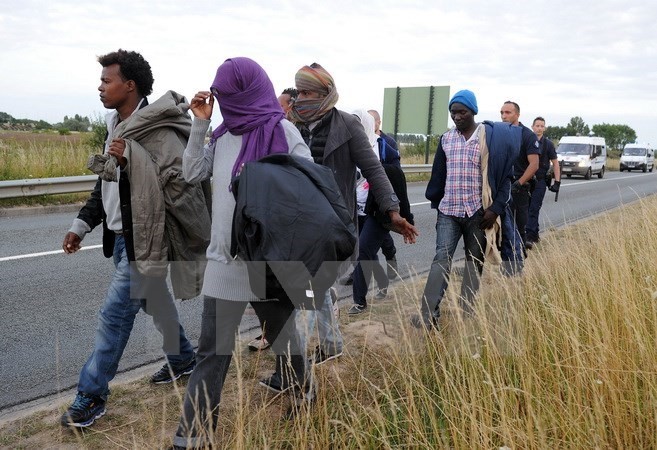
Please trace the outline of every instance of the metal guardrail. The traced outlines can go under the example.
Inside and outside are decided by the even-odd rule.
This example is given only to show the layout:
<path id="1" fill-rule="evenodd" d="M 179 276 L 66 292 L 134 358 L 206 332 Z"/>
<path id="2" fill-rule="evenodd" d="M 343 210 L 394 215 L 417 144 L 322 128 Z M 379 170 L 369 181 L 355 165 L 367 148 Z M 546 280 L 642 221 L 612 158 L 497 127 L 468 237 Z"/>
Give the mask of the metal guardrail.
<path id="1" fill-rule="evenodd" d="M 89 192 L 93 190 L 94 186 L 98 179 L 98 175 L 85 175 L 83 176 L 32 179 L 16 180 L 0 181 L 0 199 L 25 197 L 43 195 L 85 192 Z"/>
<path id="2" fill-rule="evenodd" d="M 98 178 L 96 175 L 84 175 L 84 176 L 32 179 L 0 181 L 0 199 L 27 197 L 31 196 L 86 192 L 92 191 Z M 431 164 L 409 164 L 401 166 L 405 174 L 414 173 L 431 173 Z"/>

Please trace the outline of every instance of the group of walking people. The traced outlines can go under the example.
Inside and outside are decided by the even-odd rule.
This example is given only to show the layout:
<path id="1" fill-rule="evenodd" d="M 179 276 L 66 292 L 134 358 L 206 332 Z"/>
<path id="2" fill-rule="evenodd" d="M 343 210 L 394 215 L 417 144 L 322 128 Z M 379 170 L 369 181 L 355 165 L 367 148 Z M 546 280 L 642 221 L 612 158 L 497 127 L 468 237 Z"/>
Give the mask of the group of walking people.
<path id="1" fill-rule="evenodd" d="M 75 254 L 86 234 L 102 224 L 104 255 L 113 258 L 115 270 L 102 307 L 93 351 L 80 373 L 76 398 L 61 418 L 62 426 L 86 427 L 105 414 L 109 388 L 130 335 L 136 315 L 141 309 L 151 316 L 162 337 L 166 363 L 150 379 L 160 385 L 190 374 L 179 424 L 173 440 L 174 448 L 204 448 L 217 428 L 220 398 L 234 349 L 236 332 L 248 303 L 260 319 L 263 334 L 251 344 L 256 350 L 271 346 L 276 355 L 275 371 L 260 384 L 276 392 L 290 392 L 290 416 L 315 400 L 316 390 L 311 367 L 342 355 L 343 342 L 334 308 L 335 290 L 318 281 L 299 293 L 283 289 L 258 291 L 254 286 L 255 271 L 236 249 L 236 242 L 259 242 L 261 228 L 235 229 L 236 202 L 241 188 L 265 192 L 269 187 L 239 179 L 256 162 L 267 160 L 290 166 L 321 180 L 335 210 L 349 212 L 343 222 L 351 237 L 340 241 L 341 250 L 354 249 L 350 256 L 327 262 L 356 267 L 352 275 L 355 302 L 348 313 L 358 315 L 367 309 L 365 298 L 372 273 L 377 274 L 378 250 L 384 248 L 389 274 L 396 273 L 395 249 L 389 231 L 401 234 L 405 243 L 414 243 L 419 234 L 413 223 L 396 142 L 380 130 L 381 119 L 375 110 L 350 113 L 335 108 L 339 94 L 331 74 L 317 63 L 302 66 L 295 75 L 295 86 L 277 97 L 271 81 L 261 65 L 246 57 L 229 58 L 219 66 L 209 89 L 198 91 L 190 100 L 171 90 L 151 104 L 146 98 L 152 93 L 153 77 L 149 63 L 138 52 L 119 50 L 97 58 L 102 67 L 99 89 L 100 100 L 109 112 L 104 153 L 90 158 L 89 167 L 100 176 L 94 190 L 63 240 L 63 251 Z M 520 152 L 520 127 L 507 123 L 473 121 L 478 111 L 474 93 L 462 90 L 453 96 L 448 107 L 455 126 L 440 138 L 426 197 L 438 211 L 436 251 L 415 326 L 436 327 L 454 250 L 461 235 L 465 240 L 467 265 L 462 292 L 462 308 L 470 312 L 484 260 L 498 251 L 497 232 L 508 218 L 519 217 L 509 208 L 523 204 L 523 198 L 510 197 L 524 190 L 541 146 L 527 137 L 528 148 Z M 173 298 L 186 299 L 203 296 L 201 329 L 196 353 L 180 322 Z M 305 234 L 330 238 L 341 225 L 329 226 L 311 221 Z M 264 213 L 278 224 L 285 223 L 286 208 L 272 208 Z M 223 119 L 206 140 L 215 104 Z M 517 261 L 518 251 L 502 249 L 501 258 Z M 518 228 L 514 222 L 502 240 L 514 241 Z M 387 296 L 388 278 L 383 277 L 376 296 Z M 306 356 L 310 335 L 317 335 L 318 345 Z M 518 165 L 519 153 L 527 155 L 528 167 Z M 315 207 L 300 201 L 296 209 Z M 266 276 L 269 281 L 275 268 L 267 267 Z M 167 289 L 167 274 L 171 279 L 173 294 Z"/>

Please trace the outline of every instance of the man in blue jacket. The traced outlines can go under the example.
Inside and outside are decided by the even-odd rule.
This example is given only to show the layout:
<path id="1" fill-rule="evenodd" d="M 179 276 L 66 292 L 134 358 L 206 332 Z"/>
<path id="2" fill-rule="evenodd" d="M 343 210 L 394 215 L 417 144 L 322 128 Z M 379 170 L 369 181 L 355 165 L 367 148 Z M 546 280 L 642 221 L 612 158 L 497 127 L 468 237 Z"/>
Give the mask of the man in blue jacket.
<path id="1" fill-rule="evenodd" d="M 459 241 L 463 236 L 466 255 L 466 262 L 459 303 L 465 313 L 472 312 L 472 301 L 479 287 L 479 278 L 482 272 L 484 259 L 489 250 L 496 251 L 496 245 L 491 241 L 487 247 L 487 233 L 493 239 L 493 230 L 499 226 L 499 218 L 504 212 L 509 200 L 514 159 L 517 154 L 519 135 L 510 125 L 499 123 L 476 123 L 474 117 L 478 112 L 475 94 L 468 90 L 461 90 L 454 95 L 448 105 L 454 127 L 441 136 L 433 164 L 431 177 L 425 195 L 437 212 L 436 235 L 436 254 L 433 260 L 421 302 L 421 315 L 412 317 L 412 325 L 429 329 L 438 325 L 440 303 L 448 286 L 448 281 L 453 256 Z"/>

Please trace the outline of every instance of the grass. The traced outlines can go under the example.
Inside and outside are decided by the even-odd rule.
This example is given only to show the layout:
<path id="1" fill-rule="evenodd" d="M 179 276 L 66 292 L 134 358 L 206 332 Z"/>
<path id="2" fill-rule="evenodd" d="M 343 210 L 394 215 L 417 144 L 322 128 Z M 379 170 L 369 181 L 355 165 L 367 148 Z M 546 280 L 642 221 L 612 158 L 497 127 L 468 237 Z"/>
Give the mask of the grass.
<path id="1" fill-rule="evenodd" d="M 437 448 L 471 449 L 634 448 L 657 448 L 657 279 L 654 272 L 657 241 L 645 238 L 644 230 L 651 228 L 657 213 L 657 200 L 654 196 L 622 209 L 563 229 L 549 231 L 531 253 L 522 277 L 503 278 L 493 266 L 486 266 L 474 318 L 462 318 L 455 307 L 458 282 L 455 278 L 442 305 L 441 331 L 426 334 L 407 326 L 409 314 L 416 312 L 425 279 L 417 277 L 394 286 L 394 299 L 376 303 L 366 315 L 341 318 L 346 351 L 344 357 L 316 368 L 320 395 L 314 408 L 293 421 L 280 421 L 288 400 L 268 396 L 255 383 L 274 367 L 271 353 L 236 355 L 222 398 L 219 432 L 211 439 L 222 448 L 344 448 L 348 449 Z M 149 386 L 145 379 L 135 383 L 113 388 L 107 415 L 90 431 L 80 435 L 61 429 L 56 421 L 63 408 L 16 421 L 0 429 L 0 444 L 12 448 L 66 447 L 103 448 L 161 448 L 169 444 L 178 419 L 183 385 L 176 389 Z"/>

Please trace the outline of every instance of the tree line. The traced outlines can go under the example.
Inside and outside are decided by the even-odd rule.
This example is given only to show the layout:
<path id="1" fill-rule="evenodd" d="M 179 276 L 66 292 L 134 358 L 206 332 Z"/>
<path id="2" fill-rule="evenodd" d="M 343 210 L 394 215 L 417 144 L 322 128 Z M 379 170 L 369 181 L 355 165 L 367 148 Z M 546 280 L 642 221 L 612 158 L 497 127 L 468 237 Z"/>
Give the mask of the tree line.
<path id="1" fill-rule="evenodd" d="M 569 123 L 565 126 L 547 126 L 544 135 L 554 142 L 555 146 L 563 136 L 587 136 L 591 134 L 597 136 L 605 138 L 609 153 L 619 155 L 622 151 L 626 144 L 635 142 L 637 138 L 637 134 L 632 128 L 627 125 L 621 124 L 609 124 L 605 123 L 588 126 L 581 117 L 575 116 L 570 119 Z M 397 134 L 397 141 L 403 145 L 405 154 L 422 155 L 425 153 L 426 145 L 426 136 L 415 134 Z M 435 151 L 437 143 L 437 136 L 430 136 L 430 140 L 429 147 L 431 152 Z M 528 127 L 532 124 L 526 124 Z"/>
<path id="2" fill-rule="evenodd" d="M 35 131 L 56 130 L 64 133 L 73 131 L 78 132 L 82 132 L 91 131 L 98 119 L 91 119 L 87 116 L 80 116 L 78 113 L 71 117 L 67 116 L 60 122 L 52 124 L 43 120 L 19 119 L 15 118 L 11 115 L 5 112 L 0 112 L 0 126 L 5 129 L 10 129 L 22 131 Z"/>

